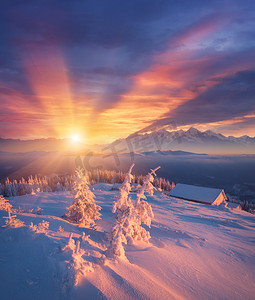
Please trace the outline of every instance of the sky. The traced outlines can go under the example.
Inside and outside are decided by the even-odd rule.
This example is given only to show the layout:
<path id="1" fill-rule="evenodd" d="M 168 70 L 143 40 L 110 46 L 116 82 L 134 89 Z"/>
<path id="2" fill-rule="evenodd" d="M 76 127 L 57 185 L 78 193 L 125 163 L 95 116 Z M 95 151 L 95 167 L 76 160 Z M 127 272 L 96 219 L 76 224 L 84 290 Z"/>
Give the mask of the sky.
<path id="1" fill-rule="evenodd" d="M 54 0 L 10 0 L 1 2 L 0 21 L 0 137 L 28 139 L 54 137 L 59 138 L 67 138 L 74 135 L 80 136 L 89 143 L 104 143 L 127 136 L 148 126 L 169 120 L 170 124 L 176 124 L 177 129 L 187 129 L 192 126 L 202 130 L 210 129 L 224 134 L 237 136 L 246 135 L 254 136 L 255 128 L 255 2 L 244 0 L 219 1 L 191 0 L 176 1 L 166 0 L 124 0 L 79 0 L 74 1 Z"/>

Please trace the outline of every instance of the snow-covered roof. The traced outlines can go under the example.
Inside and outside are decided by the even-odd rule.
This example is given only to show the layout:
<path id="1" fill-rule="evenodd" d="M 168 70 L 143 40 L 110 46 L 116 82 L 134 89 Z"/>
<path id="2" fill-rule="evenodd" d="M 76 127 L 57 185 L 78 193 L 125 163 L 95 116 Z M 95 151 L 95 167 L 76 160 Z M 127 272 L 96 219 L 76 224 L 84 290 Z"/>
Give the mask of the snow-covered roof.
<path id="1" fill-rule="evenodd" d="M 222 198 L 226 197 L 224 195 L 225 195 L 224 191 L 221 189 L 210 188 L 183 184 L 176 184 L 176 186 L 170 191 L 169 195 L 175 197 L 183 199 L 201 202 L 211 204 L 213 204 L 221 194 L 224 194 Z"/>
<path id="2" fill-rule="evenodd" d="M 229 202 L 227 202 L 225 206 L 229 208 L 241 209 L 241 205 L 237 203 Z"/>

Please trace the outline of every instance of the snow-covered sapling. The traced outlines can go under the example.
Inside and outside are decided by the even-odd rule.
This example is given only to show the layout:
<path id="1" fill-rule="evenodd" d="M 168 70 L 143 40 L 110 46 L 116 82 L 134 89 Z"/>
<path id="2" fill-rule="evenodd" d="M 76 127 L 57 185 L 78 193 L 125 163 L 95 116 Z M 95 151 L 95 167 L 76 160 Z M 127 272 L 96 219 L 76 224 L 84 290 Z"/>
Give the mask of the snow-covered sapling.
<path id="1" fill-rule="evenodd" d="M 83 232 L 81 237 L 81 241 L 88 241 L 90 236 L 91 235 L 85 235 L 85 232 Z"/>
<path id="2" fill-rule="evenodd" d="M 65 251 L 70 251 L 68 250 L 74 251 L 75 249 L 75 242 L 72 237 L 73 237 L 73 233 L 70 233 L 68 243 L 62 250 Z"/>
<path id="3" fill-rule="evenodd" d="M 94 224 L 95 220 L 100 219 L 100 213 L 101 207 L 96 204 L 94 199 L 95 197 L 94 193 L 90 190 L 86 176 L 84 174 L 82 169 L 78 168 L 76 171 L 76 176 L 74 181 L 73 192 L 74 196 L 73 203 L 67 208 L 68 212 L 66 214 L 70 221 L 76 223 L 80 226 L 85 226 L 87 227 Z"/>
<path id="4" fill-rule="evenodd" d="M 20 221 L 22 220 L 16 219 L 16 215 L 12 215 L 11 216 L 10 211 L 8 211 L 8 217 L 2 217 L 6 219 L 5 222 L 6 224 L 2 226 L 5 227 L 17 228 L 25 226 L 24 223 L 25 222 Z"/>
<path id="5" fill-rule="evenodd" d="M 31 222 L 29 228 L 31 231 L 36 232 L 37 228 L 37 226 L 32 223 L 34 222 Z"/>
<path id="6" fill-rule="evenodd" d="M 0 196 L 0 210 L 11 211 L 12 207 L 12 206 L 7 199 L 5 199 L 1 194 Z"/>
<path id="7" fill-rule="evenodd" d="M 36 212 L 37 215 L 42 215 L 42 213 L 43 209 L 39 207 L 37 207 Z"/>
<path id="8" fill-rule="evenodd" d="M 33 223 L 32 221 L 29 227 L 29 229 L 36 233 L 47 233 L 47 231 L 49 227 L 49 222 L 43 220 L 43 221 L 38 224 L 37 226 L 33 224 Z"/>
<path id="9" fill-rule="evenodd" d="M 60 233 L 64 232 L 64 229 L 60 226 L 59 225 L 58 232 L 62 232 Z"/>
<path id="10" fill-rule="evenodd" d="M 92 263 L 84 260 L 82 257 L 82 256 L 85 252 L 84 250 L 80 249 L 80 242 L 78 239 L 75 246 L 75 249 L 72 254 L 72 259 L 69 268 L 71 270 L 73 279 L 74 281 L 74 286 L 77 286 L 79 282 L 80 277 L 82 277 L 86 275 L 87 273 L 95 271 Z"/>
<path id="11" fill-rule="evenodd" d="M 37 229 L 37 233 L 46 233 L 49 227 L 49 222 L 43 220 L 43 221 L 38 224 Z"/>

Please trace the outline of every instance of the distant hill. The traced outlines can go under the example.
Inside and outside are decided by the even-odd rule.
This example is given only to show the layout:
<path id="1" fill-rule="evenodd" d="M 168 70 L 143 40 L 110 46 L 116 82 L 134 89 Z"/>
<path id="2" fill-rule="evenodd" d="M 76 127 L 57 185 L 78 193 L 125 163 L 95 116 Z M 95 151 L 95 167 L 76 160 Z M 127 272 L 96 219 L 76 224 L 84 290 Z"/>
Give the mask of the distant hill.
<path id="1" fill-rule="evenodd" d="M 6 139 L 0 138 L 0 151 L 3 152 L 22 152 L 43 151 L 59 151 L 59 149 L 63 149 L 66 147 L 67 141 L 68 140 L 62 139 L 57 139 L 53 138 L 43 139 L 28 140 L 12 139 Z"/>
<path id="2" fill-rule="evenodd" d="M 19 153 L 39 151 L 50 152 L 56 152 L 54 151 L 61 152 L 71 152 L 79 150 L 78 147 L 82 146 L 84 146 L 79 144 L 75 144 L 69 139 L 58 139 L 54 138 L 40 139 L 29 140 L 11 139 L 6 139 L 0 138 L 0 152 L 6 152 Z"/>
<path id="3" fill-rule="evenodd" d="M 170 150 L 163 151 L 160 150 L 154 151 L 143 152 L 140 154 L 153 156 L 160 155 L 170 155 L 175 156 L 192 155 L 208 155 L 206 154 L 199 154 L 191 152 L 184 151 L 178 150 L 174 151 Z"/>

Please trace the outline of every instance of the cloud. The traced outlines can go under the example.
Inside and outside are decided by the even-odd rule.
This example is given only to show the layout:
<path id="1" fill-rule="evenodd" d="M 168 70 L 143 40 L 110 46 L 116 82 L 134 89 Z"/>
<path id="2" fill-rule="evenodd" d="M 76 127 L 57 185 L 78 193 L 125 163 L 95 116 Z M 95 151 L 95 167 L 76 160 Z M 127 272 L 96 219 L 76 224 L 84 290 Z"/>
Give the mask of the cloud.
<path id="1" fill-rule="evenodd" d="M 160 1 L 145 0 L 73 1 L 52 0 L 38 1 L 23 0 L 4 2 L 0 14 L 0 88 L 0 99 L 7 111 L 10 99 L 6 96 L 12 89 L 22 96 L 22 101 L 15 98 L 18 103 L 28 102 L 36 112 L 42 108 L 46 115 L 56 115 L 59 104 L 64 99 L 63 92 L 68 91 L 68 103 L 63 103 L 63 107 L 72 107 L 73 122 L 83 117 L 75 108 L 79 106 L 84 114 L 110 115 L 113 127 L 125 118 L 132 126 L 137 122 L 136 129 L 150 123 L 160 117 L 167 117 L 174 114 L 177 122 L 185 123 L 180 116 L 192 110 L 192 106 L 201 109 L 198 103 L 208 106 L 206 98 L 213 89 L 224 85 L 229 87 L 237 82 L 232 81 L 228 83 L 222 79 L 241 70 L 247 70 L 254 60 L 254 3 L 250 1 L 225 1 L 219 0 L 208 2 L 199 0 L 178 2 L 166 0 Z M 41 76 L 45 69 L 54 71 L 59 66 L 59 57 L 55 60 L 36 59 L 52 53 L 60 53 L 63 72 L 59 83 L 50 76 Z M 54 90 L 54 97 L 49 100 L 49 93 Z M 35 69 L 31 72 L 27 71 L 33 64 Z M 249 108 L 250 98 L 244 98 Z M 65 84 L 64 88 L 56 87 L 60 83 Z M 224 113 L 219 111 L 218 115 L 224 118 Z M 243 77 L 238 79 L 245 81 L 249 78 Z M 63 111 L 59 110 L 58 121 Z M 57 127 L 64 125 L 60 120 Z M 226 119 L 231 114 L 226 111 Z M 189 122 L 192 117 L 185 116 Z M 227 90 L 219 90 L 218 94 Z M 209 118 L 213 118 L 209 110 Z M 121 126 L 119 132 L 124 130 Z M 46 127 L 50 129 L 50 123 Z M 111 128 L 108 122 L 107 128 Z"/>
<path id="2" fill-rule="evenodd" d="M 255 89 L 255 70 L 248 70 L 246 71 L 242 71 L 227 77 L 216 79 L 217 84 L 208 89 L 193 99 L 178 107 L 169 113 L 174 120 L 177 120 L 178 124 L 183 125 L 198 123 L 203 123 L 214 122 L 231 119 L 233 118 L 255 113 L 254 101 Z"/>

